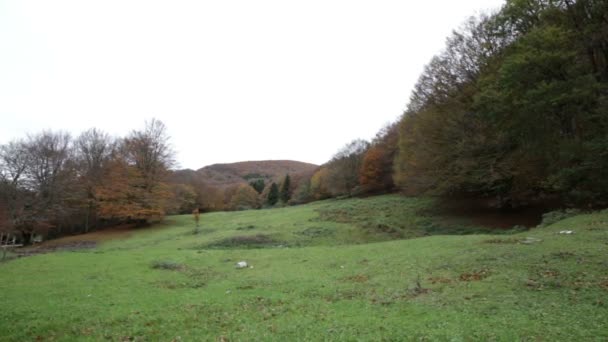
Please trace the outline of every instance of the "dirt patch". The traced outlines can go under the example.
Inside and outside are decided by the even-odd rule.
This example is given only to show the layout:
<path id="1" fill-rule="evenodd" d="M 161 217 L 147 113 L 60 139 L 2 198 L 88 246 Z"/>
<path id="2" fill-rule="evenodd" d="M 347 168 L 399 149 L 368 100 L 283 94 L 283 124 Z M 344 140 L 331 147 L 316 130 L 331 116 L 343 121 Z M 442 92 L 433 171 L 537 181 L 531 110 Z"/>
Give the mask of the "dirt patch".
<path id="1" fill-rule="evenodd" d="M 34 255 L 41 254 L 64 251 L 77 251 L 91 249 L 95 248 L 97 246 L 97 242 L 93 241 L 69 241 L 62 244 L 56 244 L 40 245 L 32 247 L 28 247 L 17 249 L 13 251 L 18 257 L 22 257 Z"/>
<path id="2" fill-rule="evenodd" d="M 132 224 L 125 224 L 88 233 L 77 235 L 64 237 L 46 241 L 37 246 L 45 246 L 64 245 L 69 243 L 87 241 L 102 242 L 119 239 L 125 239 L 131 236 L 134 231 L 142 230 L 147 228 L 136 228 L 136 226 Z"/>
<path id="3" fill-rule="evenodd" d="M 61 238 L 45 241 L 39 244 L 15 249 L 11 251 L 19 257 L 63 251 L 75 251 L 93 249 L 103 242 L 113 240 L 125 239 L 131 236 L 133 232 L 143 229 L 131 224 L 126 224 L 84 234 L 63 237 Z M 149 229 L 159 229 L 155 227 Z"/>
<path id="4" fill-rule="evenodd" d="M 431 277 L 427 279 L 432 283 L 430 284 L 449 284 L 453 282 L 451 279 L 443 277 Z"/>
<path id="5" fill-rule="evenodd" d="M 224 239 L 202 246 L 204 248 L 216 248 L 220 249 L 225 248 L 264 248 L 278 246 L 283 244 L 279 241 L 278 241 L 267 235 L 261 234 L 245 236 L 237 236 Z"/>
<path id="6" fill-rule="evenodd" d="M 368 281 L 369 279 L 368 275 L 358 274 L 356 275 L 345 277 L 340 279 L 341 281 L 359 283 L 364 283 Z"/>
<path id="7" fill-rule="evenodd" d="M 484 240 L 483 243 L 496 244 L 515 244 L 519 242 L 519 240 L 518 239 L 510 238 L 503 239 L 499 238 L 496 238 L 492 239 Z"/>
<path id="8" fill-rule="evenodd" d="M 469 282 L 472 281 L 479 281 L 484 279 L 488 277 L 489 275 L 489 271 L 487 270 L 478 270 L 480 271 L 475 271 L 468 273 L 462 273 L 459 277 L 460 280 Z"/>
<path id="9" fill-rule="evenodd" d="M 185 266 L 177 262 L 169 260 L 156 260 L 151 263 L 151 268 L 155 269 L 170 270 L 184 270 Z"/>
<path id="10" fill-rule="evenodd" d="M 551 252 L 550 256 L 555 258 L 562 259 L 562 260 L 571 258 L 576 256 L 576 253 L 569 251 L 560 251 L 552 253 Z"/>
<path id="11" fill-rule="evenodd" d="M 335 229 L 326 228 L 320 227 L 311 227 L 295 233 L 295 234 L 304 236 L 313 237 L 322 237 L 331 236 L 335 234 Z"/>

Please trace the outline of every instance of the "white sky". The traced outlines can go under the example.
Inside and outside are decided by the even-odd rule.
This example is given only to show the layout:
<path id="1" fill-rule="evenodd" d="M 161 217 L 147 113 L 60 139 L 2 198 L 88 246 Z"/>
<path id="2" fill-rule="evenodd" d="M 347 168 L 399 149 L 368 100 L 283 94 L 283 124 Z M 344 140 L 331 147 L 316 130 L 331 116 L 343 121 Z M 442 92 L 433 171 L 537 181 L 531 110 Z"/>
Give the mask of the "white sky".
<path id="1" fill-rule="evenodd" d="M 91 127 L 97 127 L 119 137 L 142 126 L 145 120 L 154 117 L 167 124 L 181 167 L 197 169 L 208 164 L 249 160 L 290 159 L 320 164 L 328 160 L 340 147 L 355 138 L 370 139 L 386 123 L 397 119 L 404 109 L 413 86 L 426 63 L 443 48 L 446 37 L 468 17 L 501 6 L 504 0 L 426 0 L 422 1 L 290 0 L 143 1 L 111 0 L 38 1 L 0 0 L 0 144 L 45 129 L 66 130 L 75 135 Z"/>

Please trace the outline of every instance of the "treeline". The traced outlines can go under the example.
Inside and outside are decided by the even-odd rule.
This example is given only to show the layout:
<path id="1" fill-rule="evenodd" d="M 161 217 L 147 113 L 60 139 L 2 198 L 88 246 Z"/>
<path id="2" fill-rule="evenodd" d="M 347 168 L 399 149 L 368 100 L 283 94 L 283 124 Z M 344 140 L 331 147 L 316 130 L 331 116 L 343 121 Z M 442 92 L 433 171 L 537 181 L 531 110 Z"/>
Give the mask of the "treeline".
<path id="1" fill-rule="evenodd" d="M 445 196 L 479 196 L 495 198 L 498 206 L 517 206 L 553 198 L 568 205 L 605 206 L 608 196 L 608 1 L 601 0 L 509 0 L 497 14 L 472 19 L 448 39 L 445 50 L 428 64 L 413 92 L 409 106 L 400 124 L 399 152 L 395 169 L 395 178 L 398 185 L 408 193 L 430 193 Z"/>
<path id="2" fill-rule="evenodd" d="M 370 143 L 359 138 L 347 144 L 335 154 L 331 160 L 322 166 L 308 179 L 302 180 L 299 185 L 294 191 L 293 203 L 302 203 L 334 197 L 355 196 L 384 193 L 395 191 L 395 186 L 393 179 L 393 162 L 397 152 L 399 136 L 398 124 L 391 124 L 383 128 Z"/>
<path id="3" fill-rule="evenodd" d="M 225 186 L 217 186 L 195 177 L 189 179 L 177 173 L 171 176 L 169 183 L 173 192 L 175 204 L 170 213 L 175 214 L 182 214 L 191 213 L 195 208 L 203 212 L 218 211 L 232 211 L 267 208 L 296 204 L 292 200 L 292 196 L 302 180 L 307 178 L 305 174 L 286 175 L 275 181 L 269 180 L 264 177 L 248 177 L 250 182 L 244 182 Z"/>
<path id="4" fill-rule="evenodd" d="M 417 82 L 407 109 L 399 123 L 381 132 L 370 146 L 360 141 L 351 143 L 313 176 L 310 183 L 310 197 L 315 199 L 368 192 L 390 190 L 393 186 L 409 195 L 427 194 L 446 197 L 464 197 L 488 199 L 496 207 L 516 207 L 538 202 L 549 201 L 572 206 L 608 206 L 608 0 L 508 0 L 498 13 L 471 18 L 448 38 L 443 52 L 432 59 Z"/>
<path id="5" fill-rule="evenodd" d="M 228 186 L 216 186 L 200 181 L 192 181 L 188 182 L 176 181 L 180 186 L 189 188 L 195 196 L 195 200 L 190 203 L 190 206 L 199 208 L 204 211 L 225 211 L 258 209 L 289 205 L 294 204 L 291 200 L 294 189 L 297 186 L 304 175 L 298 175 L 292 176 L 287 174 L 279 180 L 281 181 L 275 181 L 269 180 L 264 177 L 255 177 L 250 179 L 249 183 L 241 183 Z M 182 207 L 179 213 L 186 213 L 190 212 L 189 207 Z"/>
<path id="6" fill-rule="evenodd" d="M 14 233 L 23 243 L 28 243 L 37 235 L 57 236 L 87 232 L 93 229 L 126 222 L 140 224 L 159 219 L 175 205 L 174 193 L 166 181 L 169 170 L 174 162 L 173 153 L 168 143 L 168 136 L 164 124 L 156 119 L 146 123 L 143 129 L 133 131 L 125 138 L 114 138 L 96 129 L 91 129 L 73 138 L 68 133 L 46 131 L 0 146 L 0 231 Z"/>

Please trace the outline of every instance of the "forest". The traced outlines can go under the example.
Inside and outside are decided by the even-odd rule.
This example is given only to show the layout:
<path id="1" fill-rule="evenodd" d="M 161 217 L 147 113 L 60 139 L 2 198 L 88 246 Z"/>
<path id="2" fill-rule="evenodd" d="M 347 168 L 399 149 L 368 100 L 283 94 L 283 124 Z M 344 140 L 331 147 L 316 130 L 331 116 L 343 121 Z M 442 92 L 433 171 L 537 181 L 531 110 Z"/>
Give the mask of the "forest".
<path id="1" fill-rule="evenodd" d="M 94 128 L 73 137 L 66 132 L 44 131 L 0 146 L 0 232 L 16 234 L 26 244 L 37 236 L 56 237 L 86 232 L 127 222 L 142 225 L 162 219 L 163 215 L 201 211 L 237 210 L 300 204 L 322 199 L 397 192 L 410 196 L 424 195 L 445 198 L 484 199 L 490 207 L 517 208 L 539 203 L 549 203 L 561 207 L 599 208 L 608 206 L 608 0 L 509 0 L 499 11 L 470 18 L 447 38 L 443 51 L 428 62 L 410 97 L 407 108 L 400 119 L 382 129 L 372 141 L 356 140 L 345 145 L 332 159 L 309 174 L 287 174 L 268 182 L 253 177 L 248 183 L 227 187 L 219 187 L 175 176 L 175 154 L 170 145 L 168 127 L 154 118 L 124 137 L 116 138 Z"/>

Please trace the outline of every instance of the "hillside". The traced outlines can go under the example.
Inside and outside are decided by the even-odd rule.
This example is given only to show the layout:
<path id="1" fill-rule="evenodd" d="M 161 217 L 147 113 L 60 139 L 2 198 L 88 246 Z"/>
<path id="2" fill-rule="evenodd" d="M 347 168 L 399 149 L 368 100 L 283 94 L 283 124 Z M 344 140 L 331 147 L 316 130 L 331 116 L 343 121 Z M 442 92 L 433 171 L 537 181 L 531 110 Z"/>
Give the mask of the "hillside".
<path id="1" fill-rule="evenodd" d="M 201 233 L 194 235 L 191 215 L 171 217 L 165 224 L 116 236 L 94 248 L 28 257 L 0 264 L 0 287 L 4 309 L 0 311 L 0 329 L 5 340 L 207 340 L 231 341 L 246 340 L 456 340 L 537 341 L 608 340 L 608 285 L 606 247 L 608 212 L 597 212 L 573 217 L 527 231 L 497 233 L 469 224 L 465 218 L 448 217 L 427 209 L 435 207 L 434 200 L 392 196 L 323 201 L 301 206 L 257 211 L 208 213 L 201 217 Z M 252 267 L 235 269 L 236 262 L 246 260 Z M 559 234 L 563 230 L 573 230 L 573 234 Z M 362 212 L 374 215 L 351 215 Z"/>
<path id="2" fill-rule="evenodd" d="M 251 180 L 256 179 L 263 179 L 266 181 L 278 181 L 287 174 L 294 176 L 310 174 L 319 167 L 316 165 L 297 161 L 283 160 L 269 160 L 265 161 L 249 161 L 225 164 L 216 164 L 204 167 L 196 171 L 190 170 L 179 170 L 174 172 L 172 177 L 174 181 L 181 181 L 187 184 L 199 181 L 214 186 L 228 186 L 243 183 L 247 183 Z"/>

